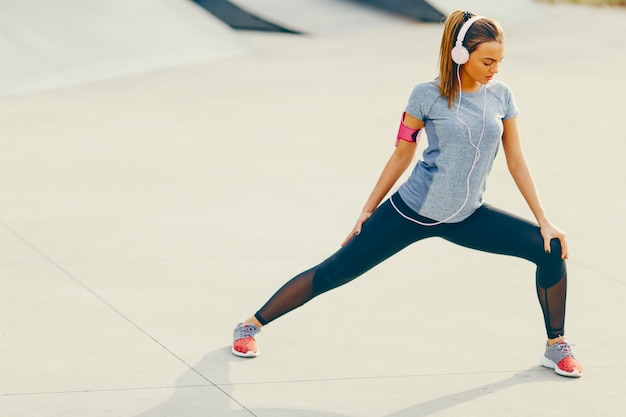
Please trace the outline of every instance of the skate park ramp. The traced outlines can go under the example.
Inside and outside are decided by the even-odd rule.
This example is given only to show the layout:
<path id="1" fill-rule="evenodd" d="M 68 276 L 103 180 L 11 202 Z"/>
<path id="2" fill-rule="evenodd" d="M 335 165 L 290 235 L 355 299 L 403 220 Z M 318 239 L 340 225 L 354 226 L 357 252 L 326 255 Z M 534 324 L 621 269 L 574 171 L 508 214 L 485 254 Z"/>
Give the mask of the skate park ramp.
<path id="1" fill-rule="evenodd" d="M 232 27 L 243 29 L 275 31 L 297 33 L 313 33 L 317 34 L 329 32 L 336 33 L 342 28 L 346 30 L 375 26 L 395 21 L 399 18 L 427 22 L 439 22 L 445 16 L 426 1 L 420 0 L 295 0 L 287 3 L 279 0 L 257 0 L 253 2 L 241 0 L 193 0 L 221 18 Z"/>
<path id="2" fill-rule="evenodd" d="M 227 0 L 192 0 L 202 7 L 221 20 L 233 29 L 244 30 L 298 34 L 300 33 L 280 25 L 275 24 L 268 20 L 251 13 Z"/>
<path id="3" fill-rule="evenodd" d="M 7 0 L 0 3 L 0 53 L 4 59 L 0 70 L 0 97 L 101 79 L 141 73 L 153 70 L 223 58 L 247 52 L 252 48 L 235 35 L 230 27 L 189 0 L 110 0 L 105 2 L 93 0 L 57 0 L 46 2 L 31 0 Z"/>
<path id="4" fill-rule="evenodd" d="M 427 22 L 440 22 L 445 16 L 438 10 L 426 1 L 420 0 L 413 0 L 409 1 L 403 0 L 357 0 L 361 3 L 368 4 L 386 11 L 399 14 L 417 20 Z"/>
<path id="5" fill-rule="evenodd" d="M 256 0 L 251 2 L 243 0 L 232 0 L 228 2 L 252 15 L 265 21 L 293 32 L 317 36 L 322 36 L 346 33 L 351 33 L 404 23 L 409 23 L 417 21 L 415 5 L 423 5 L 424 16 L 432 16 L 434 12 L 426 13 L 430 9 L 426 2 L 415 0 L 406 3 L 412 7 L 406 7 L 407 12 L 387 12 L 373 3 L 383 4 L 385 1 L 333 0 L 294 0 L 287 2 L 276 0 Z M 217 1 L 214 0 L 198 0 L 199 4 L 208 5 Z M 235 27 L 240 22 L 233 22 Z M 216 3 L 225 3 L 220 0 Z M 233 16 L 233 21 L 238 17 Z M 206 8 L 211 10 L 211 6 Z"/>

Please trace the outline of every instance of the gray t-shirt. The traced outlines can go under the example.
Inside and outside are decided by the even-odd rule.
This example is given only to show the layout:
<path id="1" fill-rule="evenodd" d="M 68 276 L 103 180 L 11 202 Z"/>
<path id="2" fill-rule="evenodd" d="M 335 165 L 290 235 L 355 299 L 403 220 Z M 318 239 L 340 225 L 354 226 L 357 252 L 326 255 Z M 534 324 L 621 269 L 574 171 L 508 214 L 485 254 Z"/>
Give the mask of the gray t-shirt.
<path id="1" fill-rule="evenodd" d="M 416 118 L 425 122 L 425 132 L 428 138 L 428 145 L 409 178 L 398 190 L 401 197 L 410 208 L 422 216 L 435 220 L 453 223 L 462 221 L 474 212 L 482 203 L 487 179 L 499 147 L 503 132 L 502 121 L 517 116 L 519 112 L 510 89 L 506 84 L 494 80 L 483 86 L 476 92 L 462 94 L 461 104 L 457 111 L 458 98 L 449 109 L 447 99 L 440 95 L 437 81 L 420 83 L 414 88 L 406 107 L 406 112 Z"/>

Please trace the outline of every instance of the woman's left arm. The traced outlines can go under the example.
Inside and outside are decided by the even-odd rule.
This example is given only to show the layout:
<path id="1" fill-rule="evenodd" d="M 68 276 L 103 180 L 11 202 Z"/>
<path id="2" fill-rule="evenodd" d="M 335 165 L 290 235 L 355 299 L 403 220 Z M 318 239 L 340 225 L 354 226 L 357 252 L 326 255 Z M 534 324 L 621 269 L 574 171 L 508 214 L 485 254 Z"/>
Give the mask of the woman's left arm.
<path id="1" fill-rule="evenodd" d="M 564 232 L 551 223 L 545 213 L 538 194 L 537 189 L 525 156 L 521 142 L 517 120 L 517 116 L 503 121 L 504 131 L 502 139 L 503 147 L 505 153 L 508 169 L 522 195 L 539 224 L 544 241 L 544 249 L 549 253 L 551 239 L 556 238 L 560 240 L 562 251 L 561 255 L 562 259 L 568 259 L 567 241 Z"/>

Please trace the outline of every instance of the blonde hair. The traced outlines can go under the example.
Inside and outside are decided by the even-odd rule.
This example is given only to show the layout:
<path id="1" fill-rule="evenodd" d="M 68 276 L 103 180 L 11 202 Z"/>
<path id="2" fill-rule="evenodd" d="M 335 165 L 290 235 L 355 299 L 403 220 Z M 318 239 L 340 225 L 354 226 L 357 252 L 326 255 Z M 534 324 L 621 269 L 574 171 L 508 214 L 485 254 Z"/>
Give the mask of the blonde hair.
<path id="1" fill-rule="evenodd" d="M 456 73 L 458 65 L 451 59 L 451 51 L 455 45 L 458 34 L 463 24 L 468 20 L 475 15 L 471 13 L 457 10 L 449 15 L 445 21 L 440 49 L 439 64 L 439 87 L 441 96 L 446 98 L 448 102 L 448 106 L 451 107 L 458 93 L 459 88 Z M 482 43 L 490 41 L 495 41 L 500 43 L 504 43 L 504 33 L 498 22 L 488 18 L 481 18 L 473 23 L 465 35 L 463 44 L 467 50 L 471 53 Z"/>

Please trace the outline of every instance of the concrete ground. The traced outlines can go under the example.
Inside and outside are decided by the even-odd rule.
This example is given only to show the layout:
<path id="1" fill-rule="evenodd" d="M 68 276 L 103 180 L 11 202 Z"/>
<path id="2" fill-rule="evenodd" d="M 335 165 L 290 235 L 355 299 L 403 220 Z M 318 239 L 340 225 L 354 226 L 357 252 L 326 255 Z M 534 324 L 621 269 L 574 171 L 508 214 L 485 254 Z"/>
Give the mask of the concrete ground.
<path id="1" fill-rule="evenodd" d="M 269 325 L 258 339 L 262 355 L 249 361 L 230 354 L 232 327 L 255 311 L 287 279 L 333 252 L 351 228 L 392 149 L 398 121 L 413 83 L 435 77 L 441 26 L 384 16 L 373 25 L 353 24 L 303 36 L 232 32 L 233 45 L 245 45 L 245 52 L 70 85 L 59 85 L 0 99 L 0 210 L 0 415 L 10 417 L 197 417 L 261 417 L 588 416 L 621 417 L 626 406 L 624 343 L 626 271 L 621 258 L 626 232 L 624 188 L 626 139 L 620 124 L 626 113 L 626 42 L 620 34 L 626 23 L 626 10 L 518 2 L 470 1 L 473 11 L 499 18 L 507 31 L 507 55 L 498 77 L 512 87 L 523 113 L 520 118 L 526 151 L 546 208 L 553 221 L 568 233 L 570 248 L 567 335 L 586 371 L 583 379 L 565 379 L 539 366 L 545 338 L 540 310 L 534 294 L 534 268 L 524 261 L 470 251 L 438 240 L 418 243 L 349 285 L 327 294 Z M 500 155 L 490 179 L 487 201 L 527 217 L 531 215 L 512 183 Z"/>

